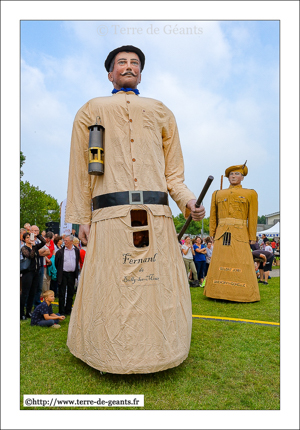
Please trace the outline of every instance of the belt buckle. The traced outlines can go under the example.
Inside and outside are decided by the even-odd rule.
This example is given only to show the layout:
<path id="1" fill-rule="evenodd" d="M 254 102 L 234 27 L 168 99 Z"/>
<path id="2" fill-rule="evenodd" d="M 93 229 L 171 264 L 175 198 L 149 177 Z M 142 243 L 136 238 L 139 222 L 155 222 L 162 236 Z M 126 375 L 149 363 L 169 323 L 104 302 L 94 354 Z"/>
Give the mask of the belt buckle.
<path id="1" fill-rule="evenodd" d="M 129 204 L 144 204 L 143 193 L 143 191 L 129 191 Z"/>

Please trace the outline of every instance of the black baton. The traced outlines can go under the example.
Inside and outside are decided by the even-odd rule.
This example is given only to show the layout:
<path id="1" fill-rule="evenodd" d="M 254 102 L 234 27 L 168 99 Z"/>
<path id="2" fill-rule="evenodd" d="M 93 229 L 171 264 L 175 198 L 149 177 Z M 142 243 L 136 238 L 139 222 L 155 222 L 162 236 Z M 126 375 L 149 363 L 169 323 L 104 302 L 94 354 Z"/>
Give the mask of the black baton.
<path id="1" fill-rule="evenodd" d="M 214 178 L 213 176 L 209 176 L 201 192 L 195 205 L 198 209 L 200 206 L 200 205 L 204 198 Z M 183 235 L 187 229 L 192 219 L 191 214 L 190 214 L 181 230 L 178 235 L 178 241 L 180 241 Z"/>

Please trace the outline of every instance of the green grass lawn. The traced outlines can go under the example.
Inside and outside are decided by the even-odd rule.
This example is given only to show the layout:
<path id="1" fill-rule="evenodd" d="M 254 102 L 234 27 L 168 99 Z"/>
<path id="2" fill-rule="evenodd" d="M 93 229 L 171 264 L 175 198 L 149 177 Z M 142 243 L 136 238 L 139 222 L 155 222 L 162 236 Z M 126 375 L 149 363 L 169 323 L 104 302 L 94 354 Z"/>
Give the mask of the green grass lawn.
<path id="1" fill-rule="evenodd" d="M 249 303 L 242 303 L 211 299 L 203 295 L 203 288 L 191 288 L 191 292 L 193 307 L 193 315 L 197 315 L 220 316 L 224 317 L 246 319 L 271 322 L 279 322 L 279 310 L 280 306 L 279 297 L 279 278 L 273 278 L 268 281 L 269 285 L 259 284 L 261 299 L 259 302 Z"/>
<path id="2" fill-rule="evenodd" d="M 29 321 L 21 322 L 20 336 L 21 346 L 20 371 L 21 409 L 48 409 L 46 408 L 23 408 L 23 394 L 144 394 L 144 408 L 135 408 L 149 410 L 280 410 L 280 395 L 279 388 L 280 378 L 279 367 L 280 359 L 279 326 L 268 326 L 234 322 L 193 319 L 193 327 L 190 353 L 187 359 L 178 367 L 158 373 L 143 375 L 125 375 L 101 374 L 72 355 L 66 345 L 69 316 L 58 330 L 31 326 Z M 261 301 L 256 303 L 237 303 L 211 299 L 203 296 L 203 289 L 197 288 L 191 290 L 193 309 L 193 315 L 219 316 L 273 322 L 279 322 L 279 278 L 272 278 L 267 285 L 260 284 Z M 128 408 L 98 408 L 102 409 L 130 409 Z M 86 407 L 77 409 L 95 409 Z"/>

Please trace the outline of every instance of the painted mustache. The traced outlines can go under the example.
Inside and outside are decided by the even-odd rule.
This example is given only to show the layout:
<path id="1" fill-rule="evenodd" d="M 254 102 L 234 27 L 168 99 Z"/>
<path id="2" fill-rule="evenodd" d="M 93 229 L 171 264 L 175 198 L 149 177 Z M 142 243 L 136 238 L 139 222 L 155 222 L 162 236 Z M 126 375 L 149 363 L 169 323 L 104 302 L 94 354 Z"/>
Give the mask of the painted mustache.
<path id="1" fill-rule="evenodd" d="M 135 76 L 133 77 L 137 77 L 137 75 L 132 72 L 126 72 L 122 74 L 121 75 L 121 76 L 130 75 Z"/>

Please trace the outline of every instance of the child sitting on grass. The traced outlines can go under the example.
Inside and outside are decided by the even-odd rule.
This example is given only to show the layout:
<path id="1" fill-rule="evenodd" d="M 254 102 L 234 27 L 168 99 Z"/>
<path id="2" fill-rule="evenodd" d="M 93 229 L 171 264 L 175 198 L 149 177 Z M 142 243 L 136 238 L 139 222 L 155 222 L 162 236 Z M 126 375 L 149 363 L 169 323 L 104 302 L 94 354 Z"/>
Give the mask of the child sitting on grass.
<path id="1" fill-rule="evenodd" d="M 47 327 L 60 328 L 60 325 L 55 322 L 58 320 L 64 320 L 66 316 L 60 316 L 60 314 L 54 314 L 52 308 L 51 304 L 55 299 L 54 292 L 51 290 L 46 290 L 43 294 L 44 301 L 39 305 L 35 309 L 32 315 L 31 320 L 31 325 L 36 325 L 44 327 L 45 326 Z"/>

